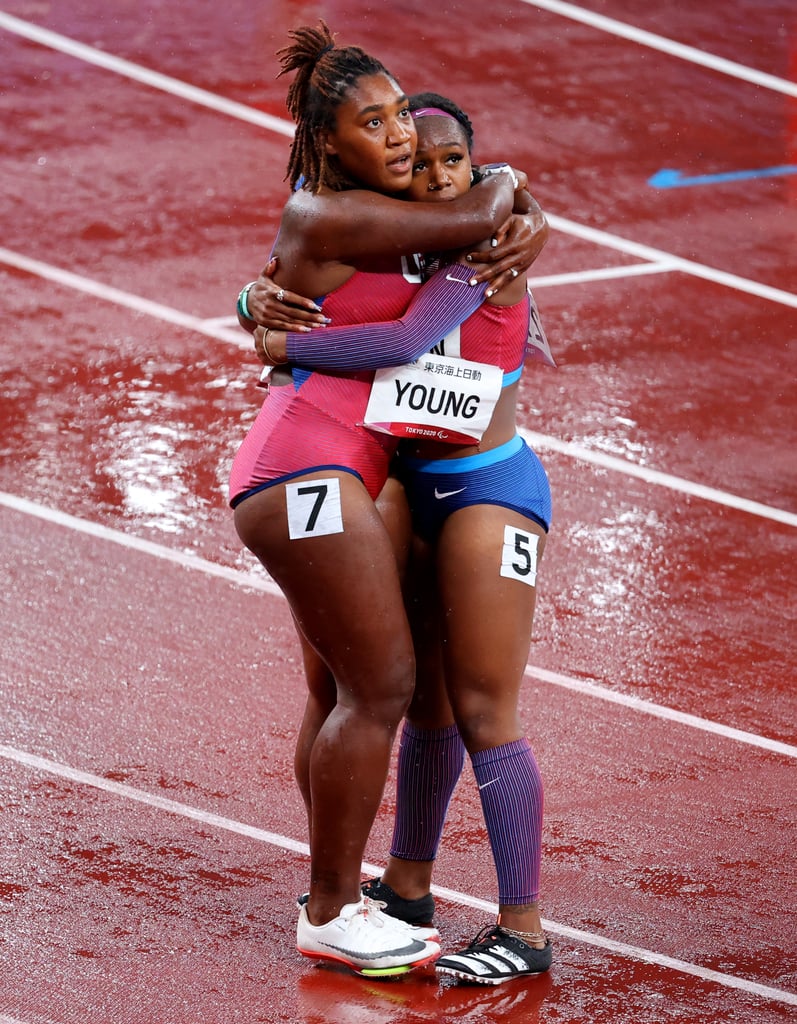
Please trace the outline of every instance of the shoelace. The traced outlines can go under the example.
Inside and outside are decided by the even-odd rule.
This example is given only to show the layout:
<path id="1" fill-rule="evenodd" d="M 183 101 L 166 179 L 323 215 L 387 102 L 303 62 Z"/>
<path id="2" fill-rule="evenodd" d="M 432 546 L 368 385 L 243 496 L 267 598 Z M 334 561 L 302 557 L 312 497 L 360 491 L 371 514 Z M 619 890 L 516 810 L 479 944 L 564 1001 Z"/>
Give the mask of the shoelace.
<path id="1" fill-rule="evenodd" d="M 387 906 L 386 902 L 375 900 L 364 895 L 361 905 L 356 912 L 364 915 L 378 927 L 383 928 L 392 922 L 382 913 L 383 909 Z"/>
<path id="2" fill-rule="evenodd" d="M 510 929 L 494 925 L 487 925 L 480 931 L 467 947 L 466 952 L 475 951 L 481 946 L 495 941 L 504 942 L 514 939 L 520 942 L 525 946 L 539 951 L 540 947 L 535 947 L 532 943 L 528 942 Z M 540 941 L 547 938 L 545 933 L 540 933 Z M 537 933 L 524 933 L 535 937 Z"/>
<path id="3" fill-rule="evenodd" d="M 467 946 L 468 951 L 475 949 L 481 945 L 492 940 L 500 940 L 504 938 L 504 934 L 501 929 L 494 925 L 488 925 L 483 928 Z"/>

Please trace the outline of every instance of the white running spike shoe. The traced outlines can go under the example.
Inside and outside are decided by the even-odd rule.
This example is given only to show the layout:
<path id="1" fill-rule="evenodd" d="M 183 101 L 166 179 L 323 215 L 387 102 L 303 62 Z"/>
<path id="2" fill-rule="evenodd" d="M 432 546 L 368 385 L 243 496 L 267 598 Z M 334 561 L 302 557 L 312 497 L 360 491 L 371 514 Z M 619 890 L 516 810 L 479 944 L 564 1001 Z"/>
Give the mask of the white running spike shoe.
<path id="1" fill-rule="evenodd" d="M 419 937 L 420 930 L 383 914 L 379 904 L 364 896 L 359 902 L 343 906 L 338 916 L 326 924 L 317 926 L 311 924 L 307 916 L 307 906 L 301 906 L 297 927 L 297 949 L 303 956 L 343 964 L 364 977 L 387 977 L 403 974 L 413 969 L 434 962 L 441 953 L 439 943 Z"/>
<path id="2" fill-rule="evenodd" d="M 440 934 L 437 928 L 432 925 L 423 925 L 410 923 L 402 917 L 398 917 L 389 903 L 383 900 L 368 896 L 372 903 L 387 916 L 404 924 L 411 931 L 415 938 L 425 941 L 440 943 Z M 296 904 L 300 909 L 309 903 L 309 891 L 297 896 Z M 368 895 L 364 890 L 363 895 Z"/>

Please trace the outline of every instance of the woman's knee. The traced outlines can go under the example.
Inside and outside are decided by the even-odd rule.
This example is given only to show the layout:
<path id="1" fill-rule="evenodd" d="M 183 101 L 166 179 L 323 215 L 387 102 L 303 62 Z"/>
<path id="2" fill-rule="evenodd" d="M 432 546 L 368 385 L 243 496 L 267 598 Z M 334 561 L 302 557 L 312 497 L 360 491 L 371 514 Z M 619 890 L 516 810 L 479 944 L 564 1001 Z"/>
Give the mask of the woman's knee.
<path id="1" fill-rule="evenodd" d="M 359 714 L 373 721 L 382 723 L 391 730 L 395 728 L 404 716 L 410 704 L 414 689 L 415 675 L 415 663 L 411 648 L 399 653 L 394 643 L 391 650 L 385 645 L 384 655 L 378 663 L 352 662 L 341 664 L 340 669 L 336 674 L 338 702 L 348 705 Z"/>
<path id="2" fill-rule="evenodd" d="M 501 700 L 494 691 L 471 691 L 451 693 L 451 701 L 455 720 L 467 750 L 471 753 L 501 745 L 518 738 L 520 727 L 515 700 Z"/>
<path id="3" fill-rule="evenodd" d="M 396 657 L 387 656 L 377 679 L 364 689 L 361 695 L 363 703 L 368 706 L 371 713 L 394 726 L 403 718 L 409 707 L 413 695 L 415 682 L 415 661 L 411 651 L 407 651 L 404 655 Z"/>

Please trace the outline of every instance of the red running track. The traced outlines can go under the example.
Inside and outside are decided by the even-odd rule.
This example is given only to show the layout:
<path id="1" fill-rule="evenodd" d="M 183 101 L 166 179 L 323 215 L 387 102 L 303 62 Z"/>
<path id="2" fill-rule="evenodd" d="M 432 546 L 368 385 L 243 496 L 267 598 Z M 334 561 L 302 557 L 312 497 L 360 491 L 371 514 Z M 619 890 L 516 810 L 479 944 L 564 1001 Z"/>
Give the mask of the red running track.
<path id="1" fill-rule="evenodd" d="M 789 1020 L 797 1000 L 795 836 L 795 336 L 797 332 L 795 14 L 787 2 L 729 2 L 720 10 L 614 1 L 580 6 L 552 3 L 405 5 L 225 6 L 55 5 L 19 1 L 0 11 L 1 132 L 0 535 L 3 539 L 0 673 L 3 836 L 0 859 L 0 1024 L 378 1021 L 713 1022 Z M 254 360 L 229 317 L 235 292 L 263 263 L 283 198 L 288 129 L 273 54 L 293 25 L 320 12 L 345 41 L 361 42 L 399 73 L 406 88 L 450 92 L 473 116 L 479 158 L 506 158 L 526 169 L 555 230 L 532 278 L 559 369 L 529 368 L 523 383 L 523 422 L 551 474 L 556 517 L 545 559 L 522 714 L 546 779 L 544 910 L 557 947 L 551 975 L 486 991 L 438 983 L 432 971 L 381 986 L 303 961 L 294 951 L 295 895 L 307 884 L 303 819 L 290 768 L 303 680 L 286 605 L 238 545 L 223 498 L 230 459 L 258 404 Z M 489 919 L 495 886 L 474 785 L 467 771 L 456 794 L 437 871 L 443 944 L 451 949 Z M 393 809 L 390 786 L 367 855 L 376 869 L 385 859 Z M 657 189 L 648 181 L 667 167 L 696 183 Z"/>

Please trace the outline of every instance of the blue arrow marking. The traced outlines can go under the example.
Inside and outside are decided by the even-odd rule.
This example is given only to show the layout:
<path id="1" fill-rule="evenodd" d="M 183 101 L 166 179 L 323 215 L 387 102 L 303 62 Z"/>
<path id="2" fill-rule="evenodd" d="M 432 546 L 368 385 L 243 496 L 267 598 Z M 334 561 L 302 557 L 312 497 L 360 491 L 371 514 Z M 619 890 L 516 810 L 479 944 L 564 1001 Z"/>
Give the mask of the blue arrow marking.
<path id="1" fill-rule="evenodd" d="M 648 179 L 648 184 L 653 187 L 663 189 L 743 180 L 755 178 L 772 177 L 797 173 L 797 165 L 782 165 L 768 168 L 730 172 L 690 177 L 682 177 L 680 171 L 672 169 L 663 169 L 658 172 Z"/>

